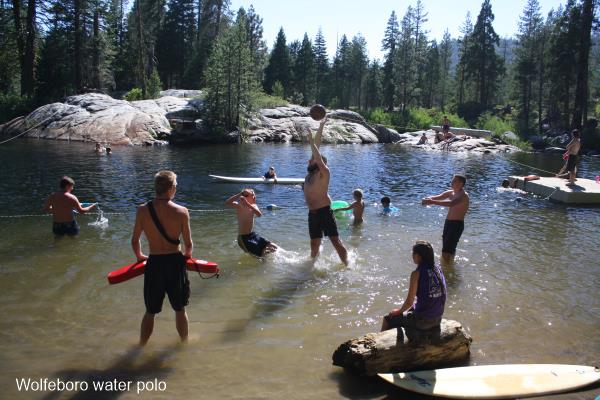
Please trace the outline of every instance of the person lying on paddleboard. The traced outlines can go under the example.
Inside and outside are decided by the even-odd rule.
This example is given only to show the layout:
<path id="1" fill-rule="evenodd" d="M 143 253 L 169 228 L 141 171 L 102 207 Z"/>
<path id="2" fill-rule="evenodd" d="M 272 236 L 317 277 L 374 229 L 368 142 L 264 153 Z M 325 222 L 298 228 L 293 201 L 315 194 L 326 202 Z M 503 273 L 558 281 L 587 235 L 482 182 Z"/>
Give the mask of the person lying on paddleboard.
<path id="1" fill-rule="evenodd" d="M 77 197 L 71 193 L 74 187 L 74 180 L 67 176 L 63 176 L 60 181 L 59 185 L 61 190 L 50 195 L 47 199 L 43 208 L 44 212 L 49 212 L 53 214 L 53 233 L 58 236 L 68 235 L 73 236 L 77 235 L 80 229 L 79 225 L 75 219 L 73 211 L 83 214 L 95 207 L 95 203 L 85 207 L 82 206 Z"/>
<path id="2" fill-rule="evenodd" d="M 353 211 L 354 223 L 356 225 L 360 224 L 364 221 L 363 217 L 365 206 L 363 199 L 363 193 L 361 189 L 354 189 L 353 194 L 354 202 L 347 207 L 339 208 L 335 211 L 342 211 L 351 210 Z"/>
<path id="3" fill-rule="evenodd" d="M 278 249 L 277 245 L 263 238 L 253 231 L 254 216 L 261 216 L 262 214 L 256 203 L 256 196 L 252 189 L 246 188 L 241 192 L 232 196 L 226 200 L 226 204 L 236 209 L 238 222 L 238 244 L 242 250 L 259 258 Z"/>
<path id="4" fill-rule="evenodd" d="M 430 242 L 418 240 L 412 248 L 412 260 L 418 267 L 411 273 L 409 289 L 405 300 L 401 308 L 392 310 L 383 319 L 381 331 L 398 328 L 398 337 L 402 336 L 401 327 L 411 328 L 421 330 L 428 330 L 440 325 L 447 296 L 445 277 L 441 268 L 435 264 L 434 252 Z"/>
<path id="5" fill-rule="evenodd" d="M 144 299 L 146 310 L 141 323 L 140 334 L 140 346 L 146 345 L 153 331 L 155 315 L 161 312 L 164 298 L 167 293 L 172 309 L 176 312 L 176 328 L 183 343 L 188 339 L 188 319 L 185 308 L 189 303 L 190 289 L 186 266 L 186 259 L 192 257 L 193 247 L 188 209 L 172 201 L 175 195 L 177 186 L 176 174 L 171 171 L 159 171 L 154 178 L 155 196 L 153 200 L 138 207 L 131 243 L 137 261 L 147 260 L 144 275 Z M 143 232 L 147 238 L 150 256 L 143 255 L 140 239 Z M 183 237 L 184 250 L 182 255 L 179 237 Z"/>
<path id="6" fill-rule="evenodd" d="M 276 182 L 277 182 L 277 177 L 275 169 L 273 166 L 270 166 L 268 171 L 263 175 L 263 177 L 265 180 L 272 179 Z"/>

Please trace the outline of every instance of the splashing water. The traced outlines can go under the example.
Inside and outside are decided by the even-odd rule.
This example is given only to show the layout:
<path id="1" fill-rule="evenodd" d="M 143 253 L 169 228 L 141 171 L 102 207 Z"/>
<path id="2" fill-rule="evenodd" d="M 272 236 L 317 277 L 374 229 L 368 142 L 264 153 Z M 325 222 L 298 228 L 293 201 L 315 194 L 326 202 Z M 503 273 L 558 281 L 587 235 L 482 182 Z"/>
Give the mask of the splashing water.
<path id="1" fill-rule="evenodd" d="M 103 212 L 99 206 L 100 205 L 96 205 L 97 211 L 98 211 L 97 215 L 97 219 L 95 221 L 88 223 L 88 225 L 93 227 L 97 227 L 101 229 L 106 229 L 108 226 L 108 220 L 103 214 Z"/>

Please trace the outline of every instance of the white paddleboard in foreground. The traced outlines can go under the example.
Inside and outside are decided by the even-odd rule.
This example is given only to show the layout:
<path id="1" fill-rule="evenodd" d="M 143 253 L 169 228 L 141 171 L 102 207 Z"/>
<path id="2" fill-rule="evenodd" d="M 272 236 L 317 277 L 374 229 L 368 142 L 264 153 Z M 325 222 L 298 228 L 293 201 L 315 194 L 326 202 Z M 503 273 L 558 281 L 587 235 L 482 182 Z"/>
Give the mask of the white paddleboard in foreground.
<path id="1" fill-rule="evenodd" d="M 265 179 L 261 177 L 257 178 L 247 177 L 229 177 L 225 176 L 209 175 L 211 177 L 218 180 L 227 182 L 240 183 L 270 184 L 300 184 L 304 183 L 304 178 L 278 178 L 276 182 L 274 179 Z"/>
<path id="2" fill-rule="evenodd" d="M 574 365 L 548 364 L 507 364 L 505 365 L 473 366 L 391 374 L 377 374 L 382 378 L 399 387 L 411 391 L 427 395 L 451 398 L 474 399 L 498 399 L 531 396 L 563 392 L 583 387 L 600 380 L 600 369 L 595 367 Z"/>

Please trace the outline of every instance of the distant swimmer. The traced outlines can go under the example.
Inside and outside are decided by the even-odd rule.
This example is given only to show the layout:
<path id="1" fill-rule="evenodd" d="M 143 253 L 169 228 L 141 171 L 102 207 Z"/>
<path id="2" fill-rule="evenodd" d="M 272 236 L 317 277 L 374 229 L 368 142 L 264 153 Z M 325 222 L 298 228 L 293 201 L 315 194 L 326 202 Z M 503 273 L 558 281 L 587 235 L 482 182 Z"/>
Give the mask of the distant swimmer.
<path id="1" fill-rule="evenodd" d="M 182 341 L 186 341 L 188 337 L 188 319 L 185 308 L 189 301 L 190 289 L 186 266 L 186 258 L 192 257 L 193 247 L 188 209 L 172 201 L 175 195 L 177 187 L 176 173 L 170 171 L 159 171 L 154 178 L 155 198 L 138 207 L 131 242 L 132 248 L 138 261 L 147 260 L 144 275 L 144 299 L 146 310 L 141 323 L 140 334 L 140 346 L 146 345 L 153 331 L 155 315 L 161 312 L 164 298 L 166 293 L 176 316 L 176 328 Z M 143 232 L 146 237 L 149 248 L 149 256 L 143 255 L 140 239 Z M 183 237 L 184 250 L 183 255 L 180 248 L 180 237 Z"/>
<path id="2" fill-rule="evenodd" d="M 97 142 L 95 145 L 95 152 L 98 153 L 102 153 L 106 150 L 101 146 L 101 144 Z"/>
<path id="3" fill-rule="evenodd" d="M 581 147 L 580 135 L 578 130 L 574 129 L 572 132 L 572 139 L 567 146 L 566 151 L 563 157 L 566 159 L 566 163 L 556 176 L 561 177 L 565 176 L 562 173 L 566 170 L 568 174 L 569 181 L 568 185 L 574 185 L 576 180 L 578 154 Z"/>
<path id="4" fill-rule="evenodd" d="M 226 204 L 236 209 L 238 222 L 238 245 L 242 250 L 259 258 L 278 249 L 277 245 L 263 238 L 253 231 L 254 219 L 255 215 L 260 217 L 262 214 L 256 203 L 256 196 L 252 189 L 246 188 L 241 192 L 232 196 L 226 200 Z"/>
<path id="5" fill-rule="evenodd" d="M 390 197 L 387 196 L 383 196 L 380 201 L 382 206 L 382 210 L 383 214 L 388 214 L 390 213 L 399 211 L 399 209 L 394 206 L 391 205 L 391 201 Z"/>
<path id="6" fill-rule="evenodd" d="M 393 310 L 386 315 L 383 320 L 381 331 L 402 327 L 423 330 L 428 330 L 439 326 L 443 315 L 447 295 L 445 278 L 441 268 L 435 262 L 433 248 L 429 242 L 418 240 L 412 248 L 412 258 L 417 267 L 411 274 L 408 292 L 405 300 L 401 308 Z M 402 330 L 398 329 L 400 337 Z"/>
<path id="7" fill-rule="evenodd" d="M 277 175 L 274 167 L 272 166 L 270 166 L 268 170 L 263 176 L 263 177 L 265 180 L 269 179 L 273 179 L 276 183 L 277 181 Z"/>
<path id="8" fill-rule="evenodd" d="M 451 261 L 455 254 L 457 245 L 464 229 L 464 219 L 469 207 L 469 194 L 463 189 L 466 183 L 466 179 L 463 175 L 455 174 L 451 183 L 452 189 L 444 192 L 436 196 L 428 197 L 422 199 L 422 205 L 436 205 L 448 207 L 448 212 L 444 226 L 443 233 L 443 242 L 442 257 L 446 263 Z"/>
<path id="9" fill-rule="evenodd" d="M 342 211 L 351 210 L 353 211 L 354 223 L 356 225 L 360 224 L 364 221 L 363 217 L 365 206 L 363 199 L 363 191 L 360 189 L 354 189 L 353 194 L 354 202 L 346 207 L 336 209 L 336 211 Z"/>
<path id="10" fill-rule="evenodd" d="M 304 189 L 305 198 L 309 211 L 308 217 L 309 233 L 311 241 L 311 257 L 316 258 L 318 255 L 323 235 L 328 236 L 343 263 L 348 266 L 348 258 L 347 251 L 339 237 L 337 226 L 333 211 L 331 208 L 331 199 L 328 194 L 330 178 L 330 171 L 327 165 L 327 159 L 320 154 L 319 150 L 324 126 L 327 120 L 326 117 L 321 120 L 319 128 L 314 139 L 310 131 L 308 137 L 312 152 L 312 156 L 309 161 L 307 169 L 308 173 L 305 178 Z"/>
<path id="11" fill-rule="evenodd" d="M 51 212 L 53 215 L 53 233 L 58 236 L 68 235 L 69 236 L 74 236 L 78 234 L 80 229 L 79 225 L 75 219 L 73 211 L 84 214 L 96 206 L 96 203 L 83 208 L 76 196 L 71 193 L 74 187 L 74 180 L 67 176 L 63 176 L 59 184 L 61 191 L 55 192 L 48 197 L 43 208 L 44 212 Z"/>

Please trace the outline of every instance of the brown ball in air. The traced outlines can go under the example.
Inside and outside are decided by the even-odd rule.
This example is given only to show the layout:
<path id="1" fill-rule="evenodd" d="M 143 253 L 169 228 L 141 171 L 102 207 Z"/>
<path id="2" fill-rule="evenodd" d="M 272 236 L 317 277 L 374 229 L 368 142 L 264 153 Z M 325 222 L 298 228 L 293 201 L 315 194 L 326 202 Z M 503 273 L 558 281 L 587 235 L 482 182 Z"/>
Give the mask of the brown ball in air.
<path id="1" fill-rule="evenodd" d="M 316 104 L 311 107 L 311 108 L 309 113 L 312 118 L 317 121 L 318 121 L 322 120 L 325 116 L 326 115 L 326 111 L 324 107 L 320 104 Z"/>

